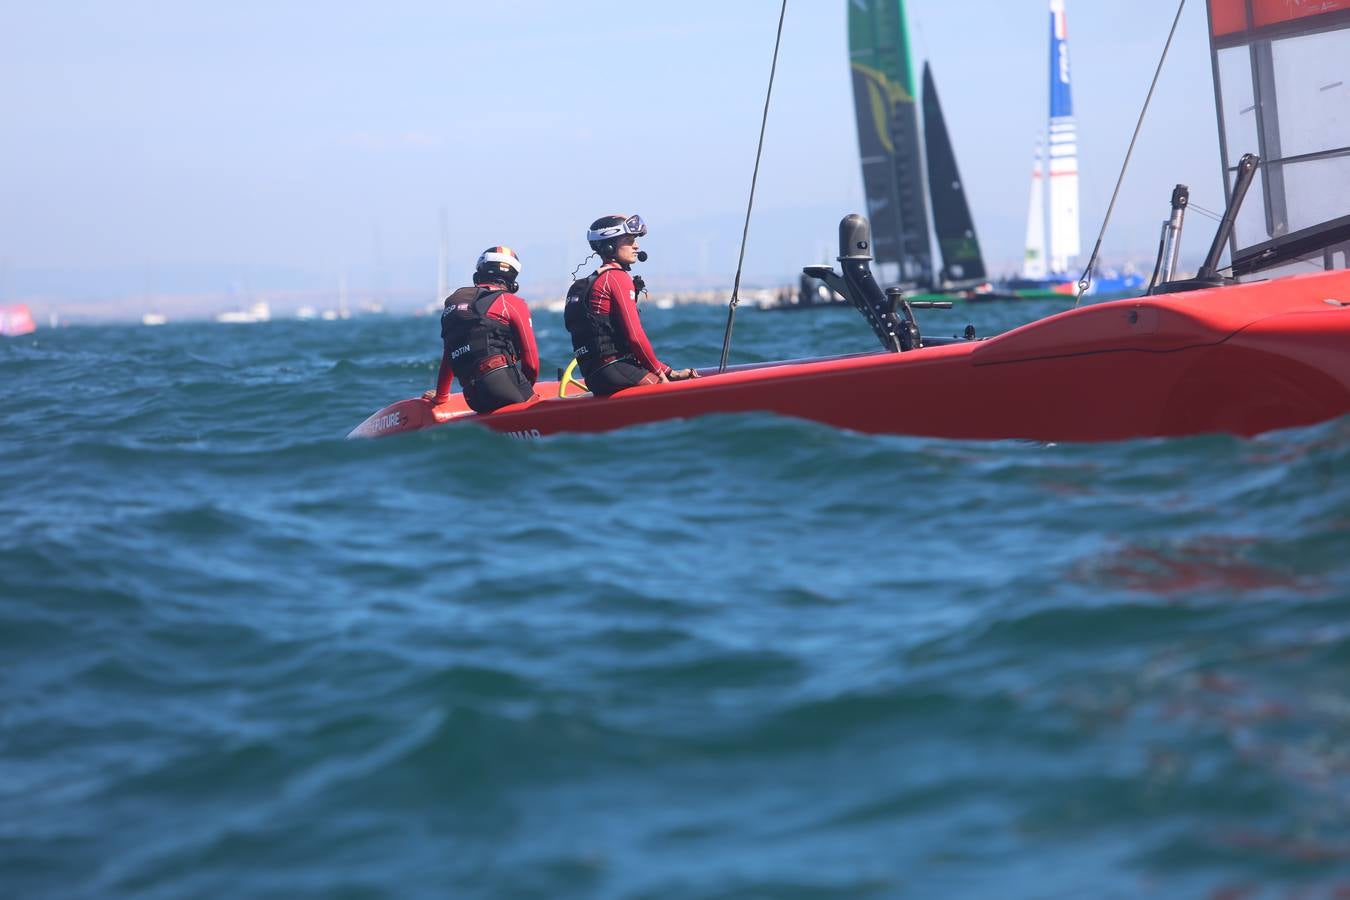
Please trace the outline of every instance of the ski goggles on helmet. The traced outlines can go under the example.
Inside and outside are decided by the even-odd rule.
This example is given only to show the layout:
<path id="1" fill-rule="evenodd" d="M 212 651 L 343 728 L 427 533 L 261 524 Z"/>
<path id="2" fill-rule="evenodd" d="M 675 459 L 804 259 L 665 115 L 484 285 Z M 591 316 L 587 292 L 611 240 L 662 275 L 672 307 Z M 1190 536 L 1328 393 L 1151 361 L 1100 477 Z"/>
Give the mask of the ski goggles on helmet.
<path id="1" fill-rule="evenodd" d="M 587 241 L 602 241 L 620 237 L 624 235 L 645 236 L 648 232 L 644 221 L 640 215 L 631 215 L 619 223 L 601 228 L 588 230 L 587 235 Z"/>

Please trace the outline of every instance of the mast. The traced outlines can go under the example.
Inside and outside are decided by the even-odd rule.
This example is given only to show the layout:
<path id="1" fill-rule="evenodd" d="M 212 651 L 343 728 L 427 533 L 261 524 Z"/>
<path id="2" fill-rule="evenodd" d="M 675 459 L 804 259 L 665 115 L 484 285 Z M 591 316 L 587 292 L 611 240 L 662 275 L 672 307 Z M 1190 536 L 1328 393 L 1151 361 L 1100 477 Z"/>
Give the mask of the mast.
<path id="1" fill-rule="evenodd" d="M 1041 140 L 1038 135 L 1035 151 L 1027 225 L 1026 246 L 1021 277 L 1031 280 L 1040 280 L 1046 278 L 1047 272 L 1045 247 L 1044 196 L 1043 184 L 1044 176 L 1043 150 Z"/>
<path id="2" fill-rule="evenodd" d="M 902 0 L 848 0 L 850 60 L 865 194 L 881 281 L 928 285 L 934 280 L 917 108 Z"/>
<path id="3" fill-rule="evenodd" d="M 1049 171 L 1050 253 L 1050 271 L 1056 274 L 1069 272 L 1080 251 L 1078 161 L 1076 126 L 1073 115 L 1065 6 L 1065 0 L 1050 0 L 1050 70 Z"/>
<path id="4" fill-rule="evenodd" d="M 935 287 L 944 288 L 978 283 L 985 280 L 986 274 L 983 258 L 937 93 L 930 65 L 925 62 L 923 70 L 923 119 L 929 194 L 932 205 L 933 221 L 942 263 L 941 277 Z"/>
<path id="5" fill-rule="evenodd" d="M 448 295 L 448 228 L 446 208 L 441 206 L 439 219 L 440 229 L 438 252 L 437 285 L 436 302 L 443 301 Z"/>

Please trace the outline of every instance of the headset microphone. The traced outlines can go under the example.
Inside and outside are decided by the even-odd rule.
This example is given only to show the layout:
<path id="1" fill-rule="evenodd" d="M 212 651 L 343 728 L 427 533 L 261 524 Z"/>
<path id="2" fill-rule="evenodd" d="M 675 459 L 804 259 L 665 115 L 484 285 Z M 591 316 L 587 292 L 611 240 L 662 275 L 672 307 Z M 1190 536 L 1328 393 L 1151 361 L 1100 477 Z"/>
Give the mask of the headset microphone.
<path id="1" fill-rule="evenodd" d="M 637 260 L 640 262 L 646 262 L 648 258 L 648 255 L 646 251 L 639 250 L 637 254 Z"/>

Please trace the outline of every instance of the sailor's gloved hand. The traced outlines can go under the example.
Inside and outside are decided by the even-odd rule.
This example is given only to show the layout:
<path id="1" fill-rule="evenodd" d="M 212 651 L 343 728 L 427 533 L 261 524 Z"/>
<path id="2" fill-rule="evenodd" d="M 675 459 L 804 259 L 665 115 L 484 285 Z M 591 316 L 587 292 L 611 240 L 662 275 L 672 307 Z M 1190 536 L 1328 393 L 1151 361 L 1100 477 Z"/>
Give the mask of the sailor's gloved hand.
<path id="1" fill-rule="evenodd" d="M 681 369 L 675 369 L 671 368 L 666 374 L 666 378 L 671 381 L 685 380 L 700 377 L 696 369 L 691 368 Z"/>

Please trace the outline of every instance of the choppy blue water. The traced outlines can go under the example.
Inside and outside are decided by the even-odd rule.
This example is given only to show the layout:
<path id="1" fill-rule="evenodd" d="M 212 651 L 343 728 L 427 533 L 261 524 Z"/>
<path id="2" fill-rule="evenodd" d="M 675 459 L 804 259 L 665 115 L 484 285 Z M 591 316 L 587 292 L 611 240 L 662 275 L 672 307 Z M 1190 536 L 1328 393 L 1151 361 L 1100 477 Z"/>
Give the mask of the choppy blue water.
<path id="1" fill-rule="evenodd" d="M 376 408 L 431 386 L 439 351 L 434 320 L 378 318 L 334 322 L 67 328 L 0 343 L 0 885 L 4 897 L 318 897 L 765 898 L 1263 896 L 1330 896 L 1350 883 L 1350 419 L 1246 440 L 1217 436 L 1088 446 L 871 437 L 768 416 L 718 417 L 526 444 L 471 427 L 366 442 L 342 437 Z M 869 349 L 874 338 L 849 310 L 778 314 L 742 310 L 732 361 Z M 716 362 L 725 311 L 687 307 L 644 314 L 660 355 L 675 366 Z M 927 330 L 999 330 L 1052 309 L 1032 304 L 927 313 Z M 563 359 L 559 324 L 536 316 L 548 372 Z"/>

